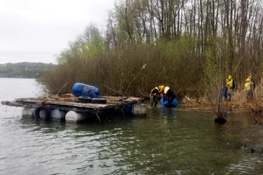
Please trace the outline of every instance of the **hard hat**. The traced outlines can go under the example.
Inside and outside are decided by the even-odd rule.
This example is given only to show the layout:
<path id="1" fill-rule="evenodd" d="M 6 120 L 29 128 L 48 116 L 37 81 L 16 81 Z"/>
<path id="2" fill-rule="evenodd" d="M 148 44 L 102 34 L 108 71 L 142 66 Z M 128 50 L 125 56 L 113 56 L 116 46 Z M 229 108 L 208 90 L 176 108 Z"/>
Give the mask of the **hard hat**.
<path id="1" fill-rule="evenodd" d="M 158 88 L 160 91 L 164 89 L 164 86 L 162 85 L 161 84 Z"/>
<path id="2" fill-rule="evenodd" d="M 229 74 L 228 79 L 232 79 L 232 76 L 230 75 Z"/>
<path id="3" fill-rule="evenodd" d="M 249 77 L 248 79 L 247 77 L 246 81 L 250 81 Z"/>

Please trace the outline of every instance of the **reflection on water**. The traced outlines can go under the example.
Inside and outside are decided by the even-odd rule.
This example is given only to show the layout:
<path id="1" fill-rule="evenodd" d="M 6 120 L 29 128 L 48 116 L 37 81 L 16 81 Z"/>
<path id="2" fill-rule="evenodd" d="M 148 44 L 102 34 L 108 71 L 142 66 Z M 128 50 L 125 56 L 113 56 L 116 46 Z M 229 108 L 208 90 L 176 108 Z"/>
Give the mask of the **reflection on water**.
<path id="1" fill-rule="evenodd" d="M 21 109 L 9 107 L 6 109 L 1 106 L 0 116 L 0 149 L 5 151 L 0 151 L 0 174 L 179 174 L 263 174 L 262 152 L 259 151 L 263 146 L 263 140 L 262 135 L 263 130 L 262 126 L 254 124 L 250 117 L 245 114 L 234 114 L 230 113 L 227 118 L 228 122 L 223 125 L 213 123 L 213 116 L 210 112 L 192 111 L 188 111 L 178 108 L 170 109 L 162 107 L 153 108 L 149 108 L 146 116 L 132 116 L 124 118 L 121 114 L 107 120 L 102 123 L 96 122 L 88 124 L 81 124 L 58 122 L 51 122 L 41 121 L 30 118 L 21 118 Z M 249 152 L 251 147 L 258 150 L 254 153 Z"/>

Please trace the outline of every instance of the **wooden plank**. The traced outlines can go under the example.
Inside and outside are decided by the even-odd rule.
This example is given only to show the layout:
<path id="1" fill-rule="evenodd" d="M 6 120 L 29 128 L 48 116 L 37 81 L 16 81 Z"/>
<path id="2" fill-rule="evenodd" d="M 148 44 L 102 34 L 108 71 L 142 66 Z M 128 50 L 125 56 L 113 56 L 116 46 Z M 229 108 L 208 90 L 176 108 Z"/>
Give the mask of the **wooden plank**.
<path id="1" fill-rule="evenodd" d="M 29 107 L 36 108 L 42 106 L 49 106 L 55 109 L 68 110 L 87 112 L 96 112 L 111 109 L 118 110 L 116 109 L 124 108 L 129 105 L 135 104 L 139 101 L 143 102 L 143 98 L 135 97 L 130 97 L 110 96 L 102 96 L 107 99 L 107 103 L 105 104 L 85 103 L 81 102 L 80 103 L 76 97 L 66 98 L 50 98 L 46 97 L 32 98 L 23 98 L 15 99 L 15 102 L 4 101 L 0 102 L 4 105 L 22 107 Z"/>
<path id="2" fill-rule="evenodd" d="M 4 105 L 18 107 L 25 107 L 32 108 L 36 108 L 40 106 L 39 104 L 24 104 L 15 102 L 5 101 L 1 101 L 1 104 Z"/>
<path id="3" fill-rule="evenodd" d="M 46 100 L 45 105 L 54 105 L 69 106 L 75 107 L 86 108 L 91 108 L 95 109 L 102 108 L 107 106 L 111 106 L 113 105 L 104 104 L 100 104 L 88 103 L 84 103 L 70 102 L 54 101 L 47 101 Z"/>

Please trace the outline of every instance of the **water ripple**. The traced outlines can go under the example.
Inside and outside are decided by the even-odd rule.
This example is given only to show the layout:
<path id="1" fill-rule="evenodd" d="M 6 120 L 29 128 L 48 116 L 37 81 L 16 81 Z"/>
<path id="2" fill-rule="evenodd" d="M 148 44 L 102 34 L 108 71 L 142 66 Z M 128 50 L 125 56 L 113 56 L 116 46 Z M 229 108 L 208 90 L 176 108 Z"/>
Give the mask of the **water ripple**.
<path id="1" fill-rule="evenodd" d="M 263 165 L 262 160 L 262 155 L 257 153 L 251 154 L 249 151 L 251 147 L 260 150 L 262 146 L 262 128 L 253 125 L 253 123 L 247 122 L 246 116 L 240 117 L 233 116 L 228 118 L 229 122 L 224 125 L 215 125 L 207 113 L 186 111 L 176 111 L 176 118 L 172 111 L 166 111 L 165 116 L 162 116 L 162 112 L 159 108 L 145 118 L 136 118 L 132 119 L 127 122 L 120 122 L 105 124 L 89 124 L 83 125 L 53 122 L 37 121 L 30 118 L 26 119 L 22 119 L 19 117 L 6 117 L 0 118 L 0 140 L 1 138 L 0 146 L 1 150 L 0 155 L 0 174 L 44 174 L 262 174 Z M 248 149 L 244 147 L 245 143 Z"/>

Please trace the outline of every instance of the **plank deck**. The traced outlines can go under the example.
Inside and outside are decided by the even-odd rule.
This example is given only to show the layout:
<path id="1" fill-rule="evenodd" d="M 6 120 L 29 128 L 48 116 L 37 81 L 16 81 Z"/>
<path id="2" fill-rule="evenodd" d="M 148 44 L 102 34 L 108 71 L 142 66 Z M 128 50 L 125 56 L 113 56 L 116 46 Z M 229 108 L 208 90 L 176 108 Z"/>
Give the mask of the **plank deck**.
<path id="1" fill-rule="evenodd" d="M 103 104 L 90 103 L 82 102 L 79 101 L 76 96 L 72 95 L 68 95 L 66 96 L 52 96 L 48 97 L 28 98 L 22 98 L 16 99 L 12 102 L 8 101 L 2 101 L 1 104 L 3 105 L 19 107 L 35 108 L 42 107 L 49 107 L 55 109 L 71 111 L 82 112 L 90 112 L 95 113 L 102 112 L 108 110 L 116 110 L 122 108 L 124 108 L 130 105 L 139 103 L 143 102 L 143 98 L 136 97 L 132 97 L 110 96 L 102 96 L 100 97 L 105 97 L 107 99 L 107 103 Z"/>

